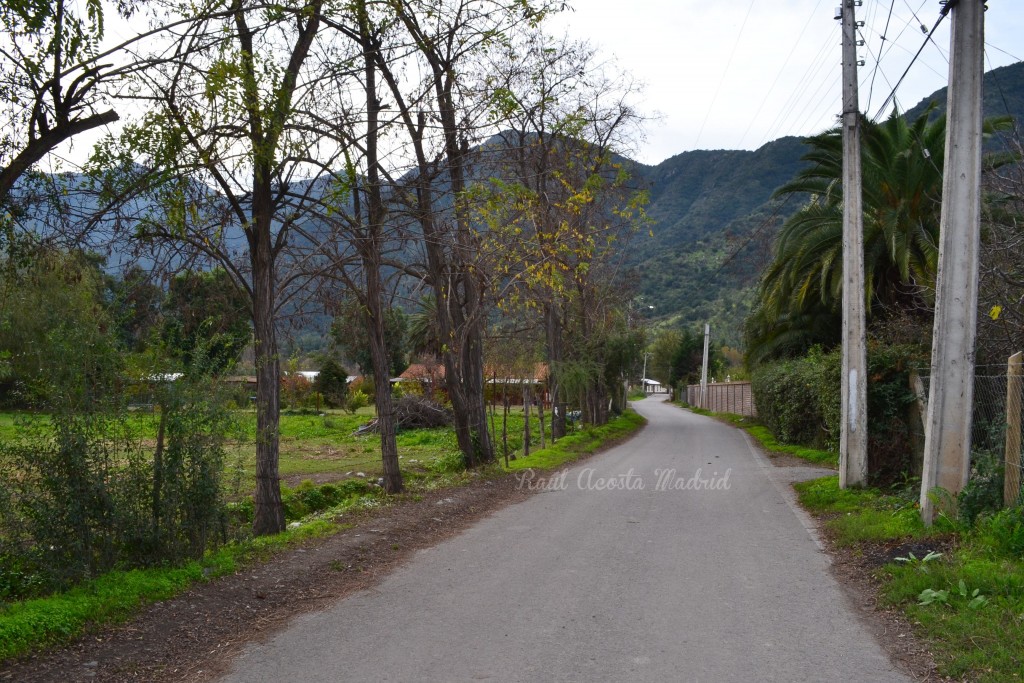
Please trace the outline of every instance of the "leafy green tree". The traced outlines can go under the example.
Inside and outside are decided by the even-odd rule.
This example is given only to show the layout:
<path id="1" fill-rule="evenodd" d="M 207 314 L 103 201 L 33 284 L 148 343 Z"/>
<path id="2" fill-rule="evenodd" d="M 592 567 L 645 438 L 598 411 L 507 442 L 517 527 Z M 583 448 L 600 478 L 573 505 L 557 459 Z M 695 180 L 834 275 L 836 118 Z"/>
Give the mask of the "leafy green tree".
<path id="1" fill-rule="evenodd" d="M 867 300 L 871 317 L 877 319 L 893 311 L 914 311 L 930 317 L 937 264 L 946 120 L 943 115 L 929 121 L 930 109 L 911 122 L 894 112 L 884 123 L 863 120 L 862 145 L 865 274 Z M 776 195 L 811 196 L 807 204 L 784 224 L 774 244 L 774 259 L 761 278 L 759 302 L 747 323 L 748 359 L 753 362 L 803 351 L 815 343 L 832 344 L 837 340 L 842 290 L 842 139 L 838 128 L 807 139 L 810 150 L 803 158 L 810 163 L 793 180 L 777 190 Z M 986 133 L 1006 128 L 1010 123 L 1008 116 L 986 120 Z"/>
<path id="2" fill-rule="evenodd" d="M 102 298 L 103 278 L 94 261 L 81 254 L 70 254 L 47 248 L 38 248 L 21 263 L 3 259 L 0 286 L 0 381 L 2 385 L 2 402 L 45 406 L 58 382 L 53 378 L 62 373 L 78 373 L 96 383 L 114 382 L 104 349 L 110 350 L 111 342 L 105 331 L 112 325 Z M 73 337 L 81 348 L 68 356 L 53 341 L 74 331 Z M 89 384 L 83 380 L 76 390 L 90 393 Z M 105 359 L 90 366 L 90 358 Z"/>
<path id="3" fill-rule="evenodd" d="M 109 308 L 113 317 L 119 342 L 126 351 L 138 353 L 144 351 L 151 342 L 161 321 L 163 304 L 166 295 L 162 288 L 152 281 L 149 274 L 137 266 L 130 268 L 119 278 L 111 278 L 108 286 Z"/>
<path id="4" fill-rule="evenodd" d="M 660 332 L 649 347 L 647 363 L 647 377 L 656 379 L 666 385 L 670 385 L 670 379 L 672 372 L 672 366 L 676 351 L 682 340 L 682 333 L 677 330 L 670 329 Z"/>
<path id="5" fill-rule="evenodd" d="M 348 372 L 339 362 L 332 358 L 328 358 L 321 364 L 319 372 L 314 382 L 314 389 L 323 396 L 328 406 L 333 407 L 344 407 L 348 391 Z"/>
<path id="6" fill-rule="evenodd" d="M 363 375 L 373 375 L 373 366 L 369 335 L 361 305 L 354 299 L 346 299 L 335 306 L 336 314 L 331 327 L 331 337 L 344 358 L 356 364 Z M 408 322 L 406 314 L 400 309 L 392 307 L 385 310 L 383 320 L 385 335 L 388 342 L 389 363 L 388 369 L 392 377 L 399 375 L 408 367 L 406 359 L 406 345 Z"/>
<path id="7" fill-rule="evenodd" d="M 171 280 L 165 303 L 162 337 L 171 354 L 182 362 L 185 368 L 194 368 L 197 360 L 202 357 L 208 373 L 219 374 L 233 365 L 252 338 L 247 297 L 237 289 L 228 273 L 222 267 L 208 271 L 188 271 L 179 274 Z"/>
<path id="8" fill-rule="evenodd" d="M 680 384 L 691 384 L 699 382 L 703 363 L 703 334 L 695 333 L 688 330 L 684 330 L 673 353 L 668 381 L 669 386 L 675 387 Z M 720 352 L 715 346 L 710 346 L 709 351 L 709 375 L 716 374 L 720 377 L 723 364 Z"/>

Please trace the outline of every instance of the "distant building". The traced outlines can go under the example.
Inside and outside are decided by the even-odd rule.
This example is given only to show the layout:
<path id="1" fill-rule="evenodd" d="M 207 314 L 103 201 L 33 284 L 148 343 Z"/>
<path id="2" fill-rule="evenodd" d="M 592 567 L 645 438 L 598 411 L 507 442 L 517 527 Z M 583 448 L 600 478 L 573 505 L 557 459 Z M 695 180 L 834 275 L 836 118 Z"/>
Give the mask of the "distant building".
<path id="1" fill-rule="evenodd" d="M 642 381 L 645 393 L 651 394 L 654 393 L 665 393 L 665 387 L 657 380 L 647 378 L 643 378 Z"/>

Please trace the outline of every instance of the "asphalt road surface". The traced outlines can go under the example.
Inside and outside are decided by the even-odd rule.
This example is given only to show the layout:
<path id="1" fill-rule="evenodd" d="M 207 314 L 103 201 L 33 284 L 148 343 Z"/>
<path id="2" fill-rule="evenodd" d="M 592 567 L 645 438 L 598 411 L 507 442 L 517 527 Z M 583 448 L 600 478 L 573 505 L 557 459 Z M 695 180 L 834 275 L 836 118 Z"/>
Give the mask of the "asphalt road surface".
<path id="1" fill-rule="evenodd" d="M 372 590 L 350 596 L 328 610 L 303 616 L 267 642 L 250 646 L 239 656 L 225 682 L 292 681 L 299 683 L 350 681 L 905 681 L 847 603 L 805 515 L 795 507 L 788 480 L 823 475 L 818 469 L 774 467 L 755 451 L 743 432 L 650 398 L 634 405 L 650 422 L 635 438 L 560 475 L 524 479 L 523 485 L 544 486 L 549 490 L 502 510 L 453 539 L 422 552 Z"/>

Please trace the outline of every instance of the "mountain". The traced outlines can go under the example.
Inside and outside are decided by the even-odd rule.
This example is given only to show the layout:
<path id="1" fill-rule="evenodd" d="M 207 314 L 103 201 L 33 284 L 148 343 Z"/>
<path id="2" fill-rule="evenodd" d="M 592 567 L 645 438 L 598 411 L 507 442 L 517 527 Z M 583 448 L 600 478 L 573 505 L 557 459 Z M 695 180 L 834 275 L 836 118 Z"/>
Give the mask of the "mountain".
<path id="1" fill-rule="evenodd" d="M 743 323 L 751 307 L 759 274 L 770 259 L 772 241 L 780 224 L 799 208 L 799 199 L 771 200 L 771 194 L 801 168 L 804 147 L 799 138 L 781 138 L 752 152 L 731 150 L 694 151 L 676 155 L 655 166 L 638 166 L 638 172 L 651 192 L 648 213 L 654 220 L 651 237 L 636 239 L 632 261 L 640 276 L 640 291 L 646 304 L 655 305 L 654 326 L 696 328 L 709 321 L 716 344 L 741 346 Z M 985 73 L 984 116 L 1010 115 L 1019 121 L 1024 120 L 1024 61 Z M 934 101 L 937 113 L 945 109 L 946 91 L 945 87 L 922 100 L 906 113 L 910 118 L 920 115 Z M 988 146 L 1006 144 L 997 140 Z"/>
<path id="2" fill-rule="evenodd" d="M 743 323 L 751 307 L 759 274 L 770 260 L 773 239 L 781 223 L 799 208 L 800 199 L 772 200 L 773 191 L 794 176 L 803 164 L 804 146 L 800 138 L 786 137 L 768 143 L 754 151 L 730 150 L 698 150 L 679 154 L 653 166 L 632 162 L 639 185 L 649 191 L 648 214 L 652 220 L 650 234 L 637 235 L 629 247 L 629 264 L 638 274 L 639 288 L 645 304 L 654 306 L 652 318 L 655 326 L 695 328 L 710 321 L 716 343 L 741 347 Z M 1024 121 L 1024 62 L 989 71 L 985 77 L 985 116 L 1009 114 Z M 150 264 L 155 255 L 120 251 L 115 243 L 106 250 L 111 268 L 128 263 Z M 72 205 L 70 215 L 89 215 L 95 208 L 95 198 L 59 192 Z M 945 108 L 946 88 L 923 99 L 906 114 L 914 118 L 935 101 L 937 113 Z M 295 191 L 307 190 L 313 199 L 324 192 L 323 179 L 296 183 Z M 84 181 L 71 175 L 56 184 L 76 188 Z M 323 318 L 311 325 L 314 336 L 322 336 Z M 143 198 L 138 213 L 152 209 Z M 305 227 L 316 234 L 315 221 Z M 240 232 L 229 237 L 240 242 Z"/>
<path id="3" fill-rule="evenodd" d="M 985 72 L 983 84 L 983 112 L 986 117 L 999 116 L 1009 114 L 1019 121 L 1024 110 L 1024 61 L 998 68 Z M 907 111 L 906 115 L 912 119 L 923 113 L 933 102 L 936 106 L 935 115 L 945 112 L 949 88 L 942 88 L 925 98 Z"/>

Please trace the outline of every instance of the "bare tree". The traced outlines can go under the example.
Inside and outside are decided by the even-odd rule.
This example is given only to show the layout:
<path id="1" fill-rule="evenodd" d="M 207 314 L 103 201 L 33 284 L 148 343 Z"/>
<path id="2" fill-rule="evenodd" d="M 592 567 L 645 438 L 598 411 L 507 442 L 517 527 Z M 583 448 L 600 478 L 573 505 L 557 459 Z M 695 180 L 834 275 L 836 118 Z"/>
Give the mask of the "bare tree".
<path id="1" fill-rule="evenodd" d="M 324 183 L 317 179 L 320 169 L 333 167 L 345 150 L 320 122 L 337 117 L 336 104 L 321 97 L 323 86 L 351 71 L 353 65 L 337 58 L 333 46 L 318 42 L 324 0 L 270 6 L 250 0 L 230 0 L 199 7 L 172 2 L 157 3 L 166 10 L 169 40 L 156 41 L 149 69 L 139 74 L 130 91 L 146 112 L 126 128 L 118 141 L 109 141 L 97 154 L 93 165 L 104 170 L 105 193 L 126 208 L 126 197 L 145 190 L 152 201 L 135 206 L 134 239 L 165 245 L 183 255 L 199 254 L 225 268 L 250 302 L 254 331 L 257 389 L 256 479 L 254 533 L 277 533 L 285 528 L 278 469 L 279 452 L 280 364 L 276 324 L 283 307 L 310 287 L 324 265 L 322 244 L 327 238 L 310 218 L 324 213 Z"/>
<path id="2" fill-rule="evenodd" d="M 79 134 L 118 120 L 118 113 L 105 103 L 103 85 L 117 73 L 98 59 L 97 43 L 102 36 L 102 6 L 98 0 L 90 0 L 84 4 L 85 16 L 76 13 L 82 5 L 61 0 L 38 2 L 26 0 L 6 0 L 0 7 L 0 100 L 3 113 L 0 124 L 0 205 L 4 204 L 16 182 L 38 162 L 64 142 Z"/>
<path id="3" fill-rule="evenodd" d="M 469 467 L 495 459 L 488 428 L 484 389 L 483 344 L 486 312 L 486 287 L 480 278 L 489 276 L 473 266 L 480 246 L 467 202 L 472 158 L 470 147 L 492 130 L 480 93 L 469 82 L 476 63 L 487 48 L 500 42 L 508 31 L 519 24 L 537 22 L 546 12 L 546 4 L 535 8 L 529 3 L 504 0 L 460 0 L 440 6 L 421 0 L 392 0 L 388 4 L 407 33 L 407 59 L 417 64 L 424 75 L 420 82 L 410 82 L 396 68 L 397 62 L 382 57 L 379 66 L 399 114 L 415 158 L 410 209 L 421 229 L 426 256 L 426 276 L 435 296 L 447 388 L 454 408 L 458 443 Z"/>
<path id="4" fill-rule="evenodd" d="M 499 212 L 493 225 L 516 224 L 510 259 L 528 271 L 521 278 L 529 303 L 541 307 L 552 395 L 564 399 L 562 375 L 572 361 L 573 384 L 579 387 L 583 373 L 591 377 L 591 389 L 585 393 L 585 417 L 600 422 L 606 420 L 606 378 L 601 375 L 603 347 L 592 342 L 602 339 L 611 310 L 627 302 L 614 293 L 623 291 L 622 265 L 623 247 L 629 236 L 644 225 L 646 195 L 633 180 L 632 163 L 621 157 L 641 135 L 642 117 L 630 103 L 638 89 L 631 79 L 601 60 L 591 45 L 524 31 L 501 50 L 492 50 L 484 78 L 494 118 L 506 124 L 490 145 L 489 157 L 495 176 L 502 179 L 491 208 Z M 556 438 L 564 434 L 566 405 L 557 405 L 552 415 L 552 433 Z M 567 335 L 575 342 L 567 349 Z"/>

